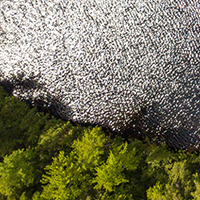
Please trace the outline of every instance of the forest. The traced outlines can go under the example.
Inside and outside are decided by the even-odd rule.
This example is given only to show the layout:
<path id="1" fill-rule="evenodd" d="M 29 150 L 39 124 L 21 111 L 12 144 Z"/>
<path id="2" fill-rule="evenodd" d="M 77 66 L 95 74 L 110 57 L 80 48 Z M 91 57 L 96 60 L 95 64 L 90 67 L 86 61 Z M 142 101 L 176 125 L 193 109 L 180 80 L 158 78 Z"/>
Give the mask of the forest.
<path id="1" fill-rule="evenodd" d="M 158 146 L 151 143 L 148 138 L 144 138 L 143 141 L 132 138 L 126 139 L 119 135 L 114 137 L 109 131 L 104 131 L 100 126 L 83 126 L 59 119 L 47 113 L 39 112 L 36 107 L 30 107 L 25 103 L 10 95 L 0 86 L 0 199 L 5 200 L 69 200 L 77 199 L 84 200 L 122 200 L 126 199 L 145 200 L 170 200 L 174 199 L 179 200 L 200 199 L 200 157 L 198 152 L 192 152 L 180 150 L 172 150 L 165 144 Z"/>

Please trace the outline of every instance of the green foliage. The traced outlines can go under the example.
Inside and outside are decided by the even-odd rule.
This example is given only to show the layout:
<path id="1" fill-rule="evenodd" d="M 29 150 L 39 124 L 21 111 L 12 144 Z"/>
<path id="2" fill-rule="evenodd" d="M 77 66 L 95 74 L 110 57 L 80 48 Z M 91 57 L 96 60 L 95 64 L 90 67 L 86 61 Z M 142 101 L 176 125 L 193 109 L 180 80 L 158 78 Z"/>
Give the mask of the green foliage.
<path id="1" fill-rule="evenodd" d="M 135 170 L 137 167 L 138 163 L 137 158 L 135 155 L 135 149 L 131 150 L 133 151 L 128 151 L 127 148 L 128 143 L 125 143 L 119 146 L 114 146 L 110 152 L 109 155 L 107 162 L 96 168 L 96 176 L 94 180 L 93 179 L 93 183 L 97 183 L 95 187 L 93 188 L 98 189 L 99 189 L 103 188 L 110 192 L 114 191 L 114 187 L 120 185 L 120 184 L 129 182 L 125 177 L 123 173 L 124 170 Z"/>
<path id="2" fill-rule="evenodd" d="M 91 178 L 91 174 L 86 171 L 92 168 L 90 166 L 96 166 L 99 162 L 99 157 L 103 152 L 103 146 L 104 140 L 103 134 L 99 128 L 96 127 L 92 129 L 86 129 L 83 136 L 81 140 L 74 141 L 72 145 L 74 149 L 69 156 L 65 156 L 63 151 L 60 152 L 58 157 L 54 158 L 52 164 L 46 167 L 47 173 L 46 175 L 43 175 L 42 183 L 47 184 L 44 188 L 43 192 L 41 196 L 45 199 L 85 199 L 87 196 L 87 190 L 90 189 L 89 184 Z M 94 154 L 91 153 L 94 152 Z"/>
<path id="3" fill-rule="evenodd" d="M 200 177 L 198 173 L 197 173 L 193 175 L 194 179 L 195 189 L 197 189 L 193 192 L 191 194 L 194 199 L 195 200 L 200 200 Z"/>
<path id="4" fill-rule="evenodd" d="M 44 169 L 46 165 L 51 164 L 52 160 L 52 158 L 58 156 L 59 152 L 59 151 L 63 151 L 68 154 L 72 151 L 72 147 L 71 146 L 73 143 L 75 138 L 76 138 L 80 135 L 82 135 L 83 129 L 82 127 L 78 126 L 74 126 L 69 122 L 58 121 L 57 124 L 50 126 L 44 133 L 40 135 L 38 142 L 37 147 L 35 148 L 38 153 L 37 164 L 40 171 L 41 176 L 44 171 Z"/>
<path id="5" fill-rule="evenodd" d="M 81 140 L 78 139 L 74 141 L 73 145 L 71 146 L 74 148 L 73 152 L 75 157 L 77 161 L 81 166 L 84 170 L 86 170 L 90 169 L 90 170 L 94 169 L 95 166 L 99 165 L 101 157 L 100 156 L 105 153 L 103 147 L 105 143 L 105 136 L 100 127 L 96 127 L 91 130 L 86 130 Z"/>
<path id="6" fill-rule="evenodd" d="M 37 145 L 38 140 L 41 134 L 49 128 L 54 125 L 61 123 L 61 120 L 56 120 L 55 118 L 43 113 L 39 113 L 36 108 L 29 109 L 27 105 L 16 98 L 6 95 L 5 91 L 0 86 L 0 144 L 0 158 L 7 154 L 9 154 L 14 150 L 25 148 L 29 147 L 29 146 L 33 147 Z"/>
<path id="7" fill-rule="evenodd" d="M 4 106 L 5 102 L 5 97 L 8 97 L 8 94 L 4 91 L 3 87 L 0 86 L 0 109 Z"/>
<path id="8" fill-rule="evenodd" d="M 42 130 L 49 119 L 49 115 L 45 115 L 42 113 L 37 112 L 37 110 L 38 109 L 34 108 L 30 110 L 21 118 L 19 125 L 20 130 L 23 134 L 27 141 L 28 145 L 34 146 L 37 142 L 42 131 Z"/>
<path id="9" fill-rule="evenodd" d="M 8 197 L 18 197 L 19 194 L 25 189 L 29 187 L 33 183 L 35 175 L 34 174 L 34 169 L 32 165 L 31 166 L 31 161 L 34 157 L 35 156 L 33 151 L 31 150 L 25 150 L 27 151 L 21 150 L 16 150 L 18 151 L 13 151 L 9 156 L 5 156 L 3 162 L 4 163 L 0 163 L 0 193 Z"/>
<path id="10" fill-rule="evenodd" d="M 10 153 L 18 147 L 24 143 L 22 131 L 20 129 L 21 118 L 27 114 L 28 108 L 25 104 L 13 97 L 6 96 L 4 99 L 1 99 L 2 104 L 0 110 L 0 157 L 2 157 L 5 155 Z"/>
<path id="11" fill-rule="evenodd" d="M 40 195 L 40 191 L 39 193 L 38 191 L 34 193 L 32 197 L 32 200 L 43 200 L 43 199 Z"/>
<path id="12" fill-rule="evenodd" d="M 82 171 L 81 167 L 70 157 L 64 156 L 64 152 L 61 151 L 58 157 L 59 158 L 54 158 L 52 165 L 45 167 L 48 171 L 47 175 L 44 175 L 42 181 L 43 184 L 47 184 L 44 188 L 43 192 L 41 196 L 45 199 L 77 199 L 79 196 L 80 198 L 85 196 L 83 192 L 87 190 L 87 183 L 89 180 L 89 176 L 83 174 Z"/>
<path id="13" fill-rule="evenodd" d="M 119 186 L 129 181 L 124 172 L 130 170 L 134 171 L 139 164 L 135 149 L 128 150 L 128 142 L 121 145 L 112 144 L 107 159 L 104 155 L 105 147 L 107 147 L 107 142 L 105 135 L 98 126 L 92 129 L 86 129 L 81 139 L 76 139 L 72 145 L 73 149 L 68 157 L 62 150 L 59 155 L 59 156 L 53 159 L 53 164 L 46 166 L 47 173 L 43 176 L 42 183 L 45 184 L 41 197 L 48 199 L 85 199 L 90 197 L 97 199 L 116 199 L 114 198 L 123 199 L 133 196 L 125 194 L 124 186 Z M 108 194 L 113 191 L 117 191 L 112 197 Z"/>
<path id="14" fill-rule="evenodd" d="M 53 155 L 53 152 L 61 150 L 63 150 L 67 151 L 68 148 L 69 152 L 72 150 L 71 146 L 75 138 L 76 140 L 77 136 L 81 135 L 83 131 L 83 128 L 79 126 L 75 127 L 69 122 L 64 122 L 59 120 L 54 124 L 52 124 L 49 128 L 45 127 L 45 130 L 43 134 L 41 134 L 38 140 L 37 148 L 41 150 L 41 151 L 45 151 L 45 153 L 51 156 L 55 156 L 57 155 Z M 69 148 L 70 146 L 70 150 Z"/>
<path id="15" fill-rule="evenodd" d="M 162 150 L 158 147 L 154 148 L 154 149 L 147 158 L 147 160 L 149 164 L 149 172 L 151 172 L 151 176 L 154 176 L 156 183 L 153 187 L 150 187 L 147 191 L 147 195 L 148 199 L 162 199 L 167 200 L 174 199 L 178 199 L 182 200 L 187 199 L 191 199 L 191 192 L 193 191 L 192 174 L 189 170 L 188 168 L 188 164 L 186 158 L 185 153 L 181 152 L 174 153 L 169 150 L 165 147 L 164 148 L 164 145 Z"/>

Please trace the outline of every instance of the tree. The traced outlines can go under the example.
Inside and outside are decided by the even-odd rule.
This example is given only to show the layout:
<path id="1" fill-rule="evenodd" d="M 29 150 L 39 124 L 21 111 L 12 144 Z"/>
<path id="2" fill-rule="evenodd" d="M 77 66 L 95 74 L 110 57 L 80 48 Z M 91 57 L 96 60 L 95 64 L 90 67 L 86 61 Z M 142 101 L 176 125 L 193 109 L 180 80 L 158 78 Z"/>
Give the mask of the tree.
<path id="1" fill-rule="evenodd" d="M 89 198 L 102 199 L 131 199 L 132 193 L 124 189 L 129 181 L 125 172 L 128 171 L 134 172 L 137 168 L 139 163 L 139 159 L 136 155 L 136 148 L 129 148 L 128 142 L 118 146 L 117 142 L 112 144 L 108 144 L 110 141 L 101 130 L 98 126 L 92 129 L 86 129 L 81 139 L 75 140 L 72 145 L 73 149 L 68 156 L 62 151 L 60 151 L 59 156 L 54 158 L 51 165 L 46 166 L 46 173 L 43 177 L 42 182 L 44 185 L 41 197 L 45 199 L 85 199 Z M 114 191 L 114 195 L 110 194 Z M 109 150 L 109 153 L 104 153 Z"/>
<path id="2" fill-rule="evenodd" d="M 29 149 L 25 150 L 21 149 L 23 150 L 17 150 L 12 152 L 9 156 L 5 156 L 3 162 L 4 163 L 0 163 L 0 193 L 5 196 L 9 198 L 19 198 L 22 194 L 28 188 L 33 184 L 35 176 L 34 172 L 34 168 L 32 164 L 32 159 L 34 159 L 35 155 L 33 151 Z"/>
<path id="3" fill-rule="evenodd" d="M 104 154 L 104 150 L 103 148 L 106 140 L 105 137 L 104 133 L 102 132 L 100 127 L 96 127 L 91 130 L 86 129 L 82 138 L 81 139 L 81 140 L 78 139 L 74 141 L 72 147 L 74 148 L 73 153 L 74 156 L 79 164 L 81 165 L 84 170 L 93 170 L 95 166 L 97 166 L 102 162 L 101 155 Z"/>
<path id="4" fill-rule="evenodd" d="M 161 199 L 165 200 L 178 199 L 176 200 L 192 199 L 191 193 L 193 190 L 193 183 L 192 174 L 188 167 L 191 163 L 188 163 L 189 157 L 185 152 L 180 151 L 175 153 L 169 150 L 164 146 L 162 150 L 157 146 L 150 154 L 147 158 L 149 165 L 149 171 L 154 172 L 150 174 L 150 177 L 155 178 L 156 183 L 147 190 L 147 195 L 148 199 L 154 200 Z M 160 152 L 159 154 L 158 149 Z M 154 158 L 154 160 L 151 159 Z"/>
<path id="5" fill-rule="evenodd" d="M 114 191 L 114 188 L 119 185 L 125 183 L 129 182 L 130 181 L 124 177 L 126 176 L 122 173 L 126 170 L 133 170 L 137 169 L 138 164 L 137 157 L 135 154 L 136 152 L 134 148 L 132 151 L 128 151 L 127 147 L 128 145 L 129 144 L 125 143 L 119 146 L 113 145 L 112 149 L 109 154 L 107 161 L 103 164 L 97 167 L 96 168 L 96 176 L 92 182 L 96 184 L 95 189 L 99 189 L 103 188 L 107 190 L 106 191 L 110 192 Z"/>
<path id="6" fill-rule="evenodd" d="M 41 197 L 45 199 L 86 199 L 87 197 L 93 190 L 90 186 L 90 181 L 92 177 L 92 173 L 88 171 L 92 170 L 94 166 L 98 165 L 100 161 L 99 157 L 103 152 L 103 145 L 105 140 L 100 128 L 96 127 L 92 129 L 90 128 L 85 130 L 84 134 L 81 140 L 77 139 L 72 145 L 73 149 L 69 155 L 65 155 L 63 151 L 60 152 L 58 157 L 53 158 L 53 163 L 45 168 L 47 172 L 46 175 L 43 175 L 42 183 L 45 184 Z"/>
<path id="7" fill-rule="evenodd" d="M 19 146 L 24 144 L 24 140 L 23 133 L 20 129 L 20 124 L 22 119 L 26 114 L 28 111 L 28 107 L 23 103 L 18 100 L 14 97 L 11 97 L 7 96 L 3 99 L 1 99 L 0 116 L 0 157 L 2 158 L 4 155 L 9 154 L 14 150 L 15 150 L 20 147 Z"/>

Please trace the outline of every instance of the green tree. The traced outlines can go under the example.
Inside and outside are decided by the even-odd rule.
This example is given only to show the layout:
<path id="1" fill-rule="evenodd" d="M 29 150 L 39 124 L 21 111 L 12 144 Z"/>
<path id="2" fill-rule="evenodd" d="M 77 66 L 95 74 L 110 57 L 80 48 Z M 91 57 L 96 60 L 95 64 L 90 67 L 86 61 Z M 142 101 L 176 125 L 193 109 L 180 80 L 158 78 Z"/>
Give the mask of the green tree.
<path id="1" fill-rule="evenodd" d="M 48 114 L 45 114 L 37 111 L 37 109 L 35 108 L 30 109 L 25 103 L 18 100 L 17 98 L 6 95 L 5 91 L 0 87 L 0 158 L 2 159 L 4 155 L 8 155 L 14 150 L 31 147 L 36 147 L 39 139 L 41 135 L 54 126 L 64 123 L 62 120 L 58 120 Z"/>
<path id="2" fill-rule="evenodd" d="M 87 170 L 92 170 L 92 166 L 96 166 L 99 162 L 99 157 L 103 152 L 104 136 L 100 128 L 96 127 L 92 129 L 86 129 L 83 136 L 81 140 L 77 140 L 72 144 L 73 150 L 69 155 L 65 155 L 63 151 L 60 152 L 58 157 L 55 157 L 52 164 L 46 167 L 47 172 L 46 175 L 43 175 L 42 183 L 45 184 L 41 197 L 45 199 L 78 199 L 76 198 L 82 199 L 86 199 L 92 189 L 90 186 L 90 181 L 93 175 Z"/>
<path id="3" fill-rule="evenodd" d="M 188 199 L 192 199 L 191 193 L 193 190 L 192 174 L 189 168 L 188 158 L 186 153 L 181 151 L 177 152 L 173 152 L 169 150 L 163 146 L 163 150 L 159 147 L 154 148 L 154 149 L 147 158 L 149 165 L 149 171 L 152 171 L 150 177 L 154 176 L 154 180 L 157 182 L 147 190 L 147 195 L 148 199 L 156 200 L 159 199 L 167 200 L 174 199 L 181 200 Z M 157 151 L 160 150 L 160 152 Z M 154 158 L 154 160 L 151 159 Z"/>
<path id="4" fill-rule="evenodd" d="M 14 149 L 15 150 L 21 146 L 24 146 L 24 139 L 22 131 L 20 129 L 20 124 L 22 119 L 26 114 L 28 111 L 28 107 L 23 103 L 18 100 L 14 97 L 12 97 L 6 96 L 2 101 L 0 111 L 0 155 L 1 159 L 4 155 L 11 153 Z"/>
<path id="5" fill-rule="evenodd" d="M 98 126 L 92 129 L 86 129 L 81 139 L 75 140 L 72 145 L 73 149 L 68 156 L 62 151 L 60 151 L 59 156 L 54 158 L 52 164 L 46 167 L 46 173 L 43 177 L 42 182 L 44 185 L 41 197 L 45 199 L 88 199 L 92 198 L 99 199 L 132 199 L 132 195 L 131 192 L 124 189 L 129 181 L 129 177 L 126 177 L 126 172 L 129 171 L 134 172 L 137 168 L 139 163 L 139 159 L 136 155 L 136 148 L 129 148 L 128 142 L 121 145 L 117 142 L 109 145 L 110 139 L 108 139 Z M 105 151 L 109 151 L 108 155 Z M 110 193 L 114 191 L 114 195 Z"/>
<path id="6" fill-rule="evenodd" d="M 194 177 L 195 191 L 191 192 L 191 194 L 194 200 L 200 200 L 200 175 L 197 173 L 196 173 L 192 176 Z"/>
<path id="7" fill-rule="evenodd" d="M 114 188 L 119 185 L 125 183 L 129 182 L 129 181 L 125 176 L 122 171 L 129 170 L 133 170 L 137 169 L 138 163 L 138 159 L 135 155 L 136 152 L 134 148 L 132 151 L 128 151 L 127 147 L 128 145 L 129 144 L 125 143 L 119 146 L 113 145 L 112 150 L 110 150 L 109 156 L 106 162 L 95 169 L 96 171 L 96 176 L 92 182 L 96 184 L 95 189 L 99 189 L 103 188 L 107 190 L 106 191 L 110 192 L 114 191 Z"/>
<path id="8" fill-rule="evenodd" d="M 0 193 L 8 198 L 15 199 L 13 198 L 18 198 L 22 195 L 23 191 L 27 189 L 33 184 L 35 176 L 34 172 L 34 168 L 31 161 L 34 159 L 35 155 L 33 151 L 29 149 L 29 150 L 24 151 L 23 149 L 21 150 L 17 150 L 12 152 L 9 156 L 5 156 L 3 161 L 0 165 Z"/>
<path id="9" fill-rule="evenodd" d="M 81 139 L 81 140 L 78 139 L 74 141 L 72 147 L 74 150 L 73 149 L 73 154 L 79 165 L 81 165 L 84 170 L 93 170 L 95 166 L 98 166 L 102 160 L 102 154 L 104 154 L 104 150 L 103 148 L 106 140 L 105 137 L 104 133 L 102 132 L 100 127 L 96 127 L 91 130 L 87 129 L 86 129 L 82 138 Z"/>

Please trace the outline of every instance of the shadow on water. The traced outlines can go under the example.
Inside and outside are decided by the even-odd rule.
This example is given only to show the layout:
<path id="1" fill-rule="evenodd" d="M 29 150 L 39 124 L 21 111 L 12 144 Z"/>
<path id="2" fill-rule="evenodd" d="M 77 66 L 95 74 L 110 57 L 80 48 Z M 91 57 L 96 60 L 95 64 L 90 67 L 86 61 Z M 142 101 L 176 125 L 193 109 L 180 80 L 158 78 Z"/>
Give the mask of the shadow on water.
<path id="1" fill-rule="evenodd" d="M 182 130 L 177 129 L 177 130 L 172 127 L 162 127 L 161 122 L 163 119 L 157 104 L 153 104 L 153 105 L 146 107 L 141 108 L 140 112 L 134 114 L 131 121 L 120 131 L 114 131 L 105 124 L 101 125 L 104 132 L 112 138 L 120 135 L 126 142 L 130 139 L 137 139 L 141 140 L 145 143 L 146 137 L 153 143 L 157 145 L 161 145 L 162 143 L 166 143 L 170 148 L 175 150 L 180 149 L 184 149 L 192 152 L 198 150 L 199 150 L 200 138 L 198 134 L 193 134 L 193 130 L 180 129 Z M 72 121 L 70 118 L 71 109 L 67 106 L 62 104 L 62 102 L 54 96 L 51 95 L 45 90 L 46 96 L 45 100 L 42 94 L 39 98 L 31 99 L 21 99 L 31 108 L 36 106 L 39 112 L 49 113 L 59 119 L 65 120 L 65 121 L 69 119 L 74 126 L 79 125 L 86 127 L 91 126 L 93 127 L 100 124 L 83 123 Z M 24 79 L 6 80 L 0 81 L 0 85 L 7 91 L 9 95 L 12 95 L 14 90 L 19 86 L 21 87 L 21 91 L 28 91 L 31 89 L 45 88 L 40 83 L 40 86 L 34 78 Z"/>
<path id="2" fill-rule="evenodd" d="M 58 119 L 68 120 L 69 118 L 70 117 L 66 114 L 69 113 L 70 115 L 71 111 L 70 108 L 67 106 L 62 104 L 59 100 L 59 99 L 49 93 L 50 92 L 45 91 L 46 95 L 46 97 L 45 99 L 42 95 L 34 99 L 27 98 L 22 98 L 20 97 L 21 100 L 26 103 L 29 107 L 30 108 L 37 107 L 37 110 L 46 114 L 49 113 L 49 114 L 54 116 Z M 37 83 L 37 81 L 36 81 L 31 78 L 27 79 L 25 79 L 23 80 L 19 79 L 7 80 L 0 81 L 0 86 L 2 86 L 7 93 L 11 96 L 12 96 L 15 89 L 20 86 L 20 90 L 23 91 L 28 91 L 32 89 L 44 88 L 43 85 Z M 63 115 L 63 110 L 65 111 Z"/>

